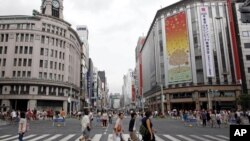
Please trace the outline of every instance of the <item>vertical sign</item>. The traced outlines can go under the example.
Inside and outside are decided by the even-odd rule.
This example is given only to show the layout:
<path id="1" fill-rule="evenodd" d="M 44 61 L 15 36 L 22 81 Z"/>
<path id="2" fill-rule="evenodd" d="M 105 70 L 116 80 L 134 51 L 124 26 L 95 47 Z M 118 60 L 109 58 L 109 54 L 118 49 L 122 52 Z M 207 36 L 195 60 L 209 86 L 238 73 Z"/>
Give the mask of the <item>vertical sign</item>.
<path id="1" fill-rule="evenodd" d="M 208 11 L 208 7 L 200 7 L 201 19 L 202 36 L 203 38 L 203 44 L 205 55 L 206 67 L 207 77 L 214 77 L 215 74 L 214 73 L 213 53 L 210 40 L 210 28 Z"/>

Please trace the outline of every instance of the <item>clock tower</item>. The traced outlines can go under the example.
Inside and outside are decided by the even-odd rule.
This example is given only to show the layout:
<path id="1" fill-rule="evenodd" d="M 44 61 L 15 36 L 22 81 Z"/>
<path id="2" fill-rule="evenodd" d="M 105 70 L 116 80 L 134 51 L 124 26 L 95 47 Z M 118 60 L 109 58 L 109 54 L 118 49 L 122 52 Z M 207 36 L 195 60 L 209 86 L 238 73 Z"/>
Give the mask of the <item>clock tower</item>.
<path id="1" fill-rule="evenodd" d="M 63 19 L 63 0 L 42 0 L 41 11 L 42 14 L 48 15 L 58 18 Z"/>

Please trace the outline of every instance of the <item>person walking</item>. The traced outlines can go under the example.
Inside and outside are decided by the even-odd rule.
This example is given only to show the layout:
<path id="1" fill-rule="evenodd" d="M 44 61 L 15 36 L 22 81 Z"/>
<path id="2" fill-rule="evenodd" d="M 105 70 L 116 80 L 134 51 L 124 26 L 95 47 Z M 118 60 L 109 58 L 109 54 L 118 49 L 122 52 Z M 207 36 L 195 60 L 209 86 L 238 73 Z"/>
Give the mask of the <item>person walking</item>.
<path id="1" fill-rule="evenodd" d="M 25 115 L 24 111 L 23 113 L 22 111 L 20 114 L 20 119 L 18 129 L 19 138 L 18 136 L 19 141 L 23 141 L 23 137 L 26 131 L 27 121 Z"/>
<path id="2" fill-rule="evenodd" d="M 123 123 L 124 114 L 123 113 L 119 113 L 118 116 L 118 117 L 115 124 L 114 129 L 114 133 L 113 137 L 114 141 L 125 141 L 122 134 L 124 130 L 123 129 L 123 125 L 122 121 Z"/>
<path id="3" fill-rule="evenodd" d="M 220 111 L 217 111 L 216 116 L 217 123 L 219 128 L 221 127 L 221 121 L 222 119 Z"/>
<path id="4" fill-rule="evenodd" d="M 153 127 L 153 125 L 150 119 L 150 118 L 152 115 L 153 114 L 149 111 L 148 110 L 145 114 L 145 116 L 142 120 L 142 124 L 145 128 L 146 126 L 147 132 L 147 133 L 143 135 L 142 139 L 144 140 L 142 141 L 155 141 L 154 131 L 152 127 Z"/>
<path id="5" fill-rule="evenodd" d="M 108 126 L 107 125 L 108 115 L 106 111 L 104 111 L 102 115 L 102 119 L 103 125 L 104 128 Z"/>
<path id="6" fill-rule="evenodd" d="M 203 127 L 206 127 L 206 123 L 207 117 L 206 110 L 205 112 L 204 108 L 201 114 L 202 123 Z"/>
<path id="7" fill-rule="evenodd" d="M 136 115 L 137 117 L 136 113 L 132 113 L 131 115 L 131 119 L 129 123 L 129 127 L 130 137 L 131 141 L 139 141 L 138 137 L 136 135 Z"/>
<path id="8" fill-rule="evenodd" d="M 90 123 L 89 115 L 89 111 L 88 110 L 84 110 L 84 116 L 83 116 L 81 121 L 82 131 L 82 135 L 79 140 L 82 141 L 90 141 L 89 137 L 91 128 Z"/>

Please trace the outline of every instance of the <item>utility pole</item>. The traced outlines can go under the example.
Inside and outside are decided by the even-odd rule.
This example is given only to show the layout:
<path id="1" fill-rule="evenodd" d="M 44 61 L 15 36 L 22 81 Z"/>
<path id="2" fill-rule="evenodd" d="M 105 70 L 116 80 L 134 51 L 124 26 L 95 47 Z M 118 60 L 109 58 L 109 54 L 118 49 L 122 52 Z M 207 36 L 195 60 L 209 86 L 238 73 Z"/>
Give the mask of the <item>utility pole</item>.
<path id="1" fill-rule="evenodd" d="M 165 112 L 164 107 L 164 99 L 163 90 L 163 86 L 162 82 L 160 86 L 161 88 L 161 112 L 163 116 L 165 115 L 164 110 Z"/>

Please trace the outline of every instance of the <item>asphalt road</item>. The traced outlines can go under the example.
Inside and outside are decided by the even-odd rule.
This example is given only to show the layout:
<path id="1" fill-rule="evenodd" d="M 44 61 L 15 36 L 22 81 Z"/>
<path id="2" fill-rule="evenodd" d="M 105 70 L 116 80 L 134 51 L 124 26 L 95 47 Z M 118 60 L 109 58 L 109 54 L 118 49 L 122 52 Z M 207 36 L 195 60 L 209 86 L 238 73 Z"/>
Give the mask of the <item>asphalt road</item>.
<path id="1" fill-rule="evenodd" d="M 220 128 L 202 127 L 190 126 L 188 123 L 186 127 L 183 122 L 179 120 L 169 119 L 152 119 L 153 125 L 156 131 L 157 141 L 225 141 L 229 140 L 229 128 L 224 128 L 226 127 Z M 54 127 L 51 120 L 47 120 L 31 121 L 30 126 L 30 131 L 26 133 L 24 139 L 31 141 L 53 141 L 51 140 L 60 141 L 58 140 L 64 141 L 68 141 L 66 140 L 72 141 L 79 140 L 80 134 L 81 136 L 81 131 L 80 120 L 76 119 L 66 119 L 66 126 L 60 125 L 58 127 L 56 123 Z M 93 128 L 91 131 L 91 135 L 92 141 L 112 141 L 112 136 L 114 124 L 109 124 L 107 128 L 102 127 L 101 123 L 97 123 L 95 119 L 93 123 Z M 17 123 L 12 125 L 8 125 L 0 126 L 0 141 L 8 141 L 17 140 Z M 124 130 L 124 137 L 126 141 L 129 136 L 128 131 L 128 125 L 130 118 L 128 117 L 123 120 Z M 139 129 L 140 122 L 140 118 L 137 118 L 137 129 Z M 139 138 L 141 136 L 138 134 Z"/>

